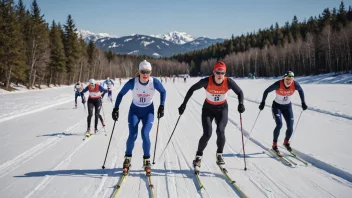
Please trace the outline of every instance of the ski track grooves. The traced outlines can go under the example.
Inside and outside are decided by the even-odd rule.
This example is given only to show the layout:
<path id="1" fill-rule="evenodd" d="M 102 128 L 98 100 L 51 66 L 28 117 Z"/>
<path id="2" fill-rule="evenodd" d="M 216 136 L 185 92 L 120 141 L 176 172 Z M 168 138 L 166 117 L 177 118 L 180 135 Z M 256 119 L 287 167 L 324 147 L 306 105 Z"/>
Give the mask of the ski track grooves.
<path id="1" fill-rule="evenodd" d="M 53 171 L 58 170 L 66 167 L 70 162 L 73 155 L 82 147 L 88 142 L 90 141 L 90 138 L 89 138 L 84 141 L 65 159 L 62 162 L 52 169 L 50 170 Z M 45 188 L 45 186 L 51 182 L 51 180 L 55 178 L 57 176 L 45 176 L 45 178 L 29 193 L 25 196 L 25 198 L 29 198 L 35 194 L 35 193 L 40 191 Z"/>
<path id="2" fill-rule="evenodd" d="M 343 179 L 348 181 L 352 183 L 352 175 L 349 173 L 340 169 L 320 160 L 303 153 L 295 149 L 294 150 L 297 154 L 297 155 L 317 168 Z M 261 143 L 257 140 L 252 137 L 249 140 L 253 142 L 255 144 L 260 147 L 265 151 L 267 151 L 268 150 L 266 146 Z M 271 181 L 286 195 L 290 197 L 277 186 L 259 167 L 252 163 L 255 166 Z M 240 126 L 232 119 L 228 118 L 230 122 L 240 130 Z M 249 134 L 250 133 L 243 128 L 243 134 L 248 138 Z M 197 101 L 193 98 L 191 98 L 194 102 L 201 106 L 203 105 Z M 259 105 L 259 102 L 253 100 L 247 99 L 245 100 L 247 100 L 254 103 L 258 103 Z M 231 98 L 235 98 L 237 99 L 238 98 L 234 96 L 230 96 Z M 177 90 L 180 94 L 181 95 L 182 95 L 179 90 Z M 318 112 L 322 113 L 323 112 L 317 111 Z M 341 116 L 336 116 L 339 117 L 343 117 Z M 320 185 L 319 188 L 321 188 Z M 350 118 L 345 118 L 348 119 Z"/>
<path id="3" fill-rule="evenodd" d="M 21 154 L 10 160 L 1 165 L 0 166 L 0 178 L 1 178 L 14 170 L 26 162 L 32 159 L 36 156 L 48 149 L 52 146 L 59 142 L 62 138 L 60 137 L 52 137 L 54 138 L 49 138 Z M 67 132 L 76 128 L 81 124 L 77 122 L 77 124 L 65 130 Z"/>
<path id="4" fill-rule="evenodd" d="M 72 99 L 63 99 L 59 101 L 55 101 L 52 105 L 47 105 L 47 106 L 35 108 L 31 109 L 28 111 L 16 113 L 15 115 L 5 115 L 1 117 L 0 118 L 0 122 L 2 122 L 10 120 L 14 118 L 15 118 L 27 115 L 41 111 L 48 109 L 52 107 L 53 107 L 67 103 L 72 101 Z"/>
<path id="5" fill-rule="evenodd" d="M 295 149 L 293 149 L 299 157 L 308 162 L 317 168 L 318 168 L 336 176 L 343 179 L 347 180 L 347 181 L 352 183 L 352 174 L 333 166 L 327 163 L 308 155 Z M 267 151 L 268 150 L 266 146 L 265 146 L 253 137 L 250 137 L 249 141 L 250 140 L 251 141 L 262 148 Z M 240 127 L 233 119 L 229 118 L 229 121 L 234 125 L 240 130 Z M 245 135 L 248 139 L 249 133 L 247 130 L 243 129 L 244 137 Z M 234 97 L 232 96 L 232 98 L 236 98 Z"/>

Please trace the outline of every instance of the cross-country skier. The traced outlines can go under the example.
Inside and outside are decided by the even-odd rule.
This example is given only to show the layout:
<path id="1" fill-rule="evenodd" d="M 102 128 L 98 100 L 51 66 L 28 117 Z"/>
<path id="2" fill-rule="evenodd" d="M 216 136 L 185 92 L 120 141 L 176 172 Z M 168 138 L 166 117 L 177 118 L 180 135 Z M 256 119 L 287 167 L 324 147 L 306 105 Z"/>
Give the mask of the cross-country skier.
<path id="1" fill-rule="evenodd" d="M 91 134 L 90 130 L 91 120 L 93 113 L 93 107 L 95 110 L 95 134 L 98 130 L 97 128 L 98 122 L 98 118 L 99 118 L 104 128 L 105 124 L 101 115 L 100 116 L 100 111 L 102 103 L 102 99 L 107 91 L 107 90 L 97 83 L 96 83 L 94 79 L 90 79 L 89 81 L 89 85 L 82 91 L 84 93 L 88 91 L 89 91 L 88 104 L 88 108 L 87 127 L 87 134 L 88 138 Z M 103 92 L 103 94 L 100 93 Z"/>
<path id="2" fill-rule="evenodd" d="M 265 106 L 265 101 L 267 97 L 268 93 L 269 93 L 275 90 L 276 94 L 275 100 L 273 101 L 272 108 L 272 114 L 275 120 L 276 124 L 273 135 L 273 140 L 272 149 L 278 154 L 280 154 L 277 145 L 278 138 L 280 133 L 280 129 L 282 128 L 282 114 L 286 122 L 287 127 L 286 134 L 283 145 L 284 145 L 286 149 L 290 152 L 292 151 L 289 141 L 293 131 L 294 118 L 293 115 L 291 100 L 291 95 L 293 95 L 296 90 L 299 92 L 300 97 L 303 111 L 308 108 L 305 102 L 303 89 L 301 87 L 298 82 L 294 81 L 294 74 L 292 71 L 288 71 L 284 74 L 284 78 L 278 81 L 273 84 L 266 89 L 263 94 L 262 101 L 258 109 L 263 110 Z"/>
<path id="3" fill-rule="evenodd" d="M 225 128 L 227 124 L 228 120 L 228 114 L 227 93 L 230 88 L 237 94 L 239 103 L 238 108 L 239 113 L 243 113 L 245 110 L 243 103 L 243 98 L 244 98 L 242 90 L 239 87 L 233 80 L 225 76 L 226 71 L 226 67 L 225 63 L 221 62 L 217 62 L 214 66 L 213 71 L 213 75 L 207 77 L 202 79 L 191 87 L 188 91 L 182 104 L 178 109 L 181 116 L 184 113 L 187 103 L 191 96 L 192 96 L 193 92 L 201 88 L 204 88 L 206 92 L 206 98 L 203 105 L 202 110 L 202 115 L 201 115 L 203 130 L 203 135 L 199 141 L 198 148 L 195 159 L 193 163 L 195 169 L 200 168 L 201 164 L 201 159 L 203 155 L 203 152 L 212 134 L 212 122 L 215 118 L 215 122 L 217 125 L 216 131 L 217 135 L 217 142 L 216 161 L 218 165 L 224 165 L 225 163 L 222 156 L 223 150 L 225 143 Z"/>
<path id="4" fill-rule="evenodd" d="M 74 87 L 75 95 L 75 107 L 77 110 L 77 97 L 80 96 L 82 100 L 82 104 L 85 105 L 85 101 L 86 102 L 84 94 L 82 92 L 83 88 L 83 84 L 79 82 L 77 82 Z"/>
<path id="5" fill-rule="evenodd" d="M 107 79 L 104 81 L 102 86 L 104 87 L 105 83 L 107 85 L 108 95 L 108 97 L 112 103 L 112 88 L 114 85 L 114 83 L 108 76 Z"/>
<path id="6" fill-rule="evenodd" d="M 146 173 L 150 173 L 151 166 L 150 161 L 150 142 L 149 135 L 154 119 L 154 107 L 152 99 L 156 89 L 160 94 L 160 105 L 158 109 L 157 115 L 158 119 L 164 116 L 164 105 L 166 97 L 166 92 L 160 81 L 156 78 L 150 77 L 152 69 L 151 64 L 145 60 L 139 64 L 139 76 L 136 77 L 129 80 L 123 87 L 116 98 L 115 107 L 113 110 L 112 115 L 113 120 L 118 120 L 119 114 L 119 106 L 124 95 L 130 90 L 132 90 L 132 97 L 133 97 L 128 116 L 129 130 L 129 136 L 127 140 L 126 145 L 125 159 L 123 165 L 123 170 L 128 170 L 130 166 L 131 159 L 135 141 L 137 139 L 138 131 L 138 125 L 141 120 L 143 125 L 142 127 L 141 134 L 143 141 L 143 149 L 144 153 L 143 160 L 143 165 L 145 169 Z"/>

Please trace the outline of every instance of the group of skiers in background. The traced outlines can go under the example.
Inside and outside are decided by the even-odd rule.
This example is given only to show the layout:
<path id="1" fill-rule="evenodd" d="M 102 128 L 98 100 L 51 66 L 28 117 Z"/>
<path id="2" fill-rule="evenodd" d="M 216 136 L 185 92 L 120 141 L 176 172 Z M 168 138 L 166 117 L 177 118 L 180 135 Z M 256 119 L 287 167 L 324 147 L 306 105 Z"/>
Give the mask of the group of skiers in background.
<path id="1" fill-rule="evenodd" d="M 156 89 L 160 94 L 160 103 L 157 112 L 157 119 L 164 117 L 164 108 L 166 97 L 166 91 L 159 79 L 151 76 L 152 70 L 152 66 L 148 61 L 144 60 L 139 65 L 138 76 L 131 79 L 126 82 L 118 94 L 115 103 L 112 113 L 112 118 L 116 123 L 120 113 L 119 108 L 123 97 L 130 89 L 132 93 L 132 100 L 128 114 L 128 120 L 129 134 L 126 144 L 125 159 L 123 163 L 123 169 L 128 171 L 131 165 L 132 152 L 138 135 L 138 125 L 141 120 L 142 123 L 141 134 L 143 142 L 143 167 L 147 173 L 151 171 L 150 154 L 150 149 L 151 145 L 149 136 L 154 120 L 154 110 L 153 97 Z M 225 77 L 226 71 L 226 64 L 222 62 L 217 62 L 213 68 L 213 75 L 207 77 L 200 80 L 192 86 L 191 86 L 178 110 L 180 116 L 184 113 L 188 101 L 191 97 L 194 91 L 204 88 L 206 93 L 206 97 L 203 104 L 201 118 L 203 133 L 199 141 L 193 164 L 195 168 L 200 168 L 203 152 L 212 134 L 212 123 L 215 118 L 217 139 L 216 163 L 219 165 L 224 165 L 223 152 L 225 141 L 225 130 L 228 120 L 228 113 L 227 92 L 230 89 L 236 93 L 238 97 L 238 106 L 237 110 L 241 114 L 245 112 L 243 92 L 233 79 Z M 286 135 L 283 144 L 286 149 L 291 152 L 290 140 L 293 130 L 293 124 L 294 120 L 291 101 L 291 97 L 297 89 L 299 93 L 303 110 L 307 109 L 303 90 L 298 82 L 294 81 L 294 72 L 288 71 L 284 74 L 284 78 L 279 80 L 270 86 L 264 91 L 259 108 L 260 112 L 264 109 L 266 100 L 268 93 L 275 91 L 276 96 L 272 104 L 272 114 L 276 124 L 273 135 L 272 149 L 279 154 L 278 146 L 278 139 L 282 125 L 282 115 L 284 118 L 287 126 Z M 95 108 L 95 132 L 97 132 L 98 118 L 100 119 L 103 126 L 106 126 L 99 112 L 102 106 L 102 99 L 107 91 L 110 102 L 112 102 L 112 89 L 114 82 L 108 77 L 101 85 L 93 79 L 89 79 L 89 85 L 84 88 L 82 84 L 78 82 L 75 86 L 75 107 L 77 107 L 77 97 L 81 96 L 83 105 L 86 101 L 84 95 L 85 92 L 89 91 L 88 103 L 87 132 L 87 136 L 91 135 L 90 125 L 93 112 Z M 107 89 L 103 88 L 106 83 Z M 175 81 L 175 75 L 172 80 Z"/>

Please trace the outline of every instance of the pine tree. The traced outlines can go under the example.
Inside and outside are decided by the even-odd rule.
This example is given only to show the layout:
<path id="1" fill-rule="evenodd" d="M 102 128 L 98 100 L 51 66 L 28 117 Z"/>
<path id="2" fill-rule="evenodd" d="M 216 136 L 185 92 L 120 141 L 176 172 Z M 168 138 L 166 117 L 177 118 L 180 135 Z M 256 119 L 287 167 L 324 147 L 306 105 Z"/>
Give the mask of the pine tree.
<path id="1" fill-rule="evenodd" d="M 15 71 L 23 67 L 24 63 L 23 58 L 23 48 L 19 22 L 16 16 L 16 13 L 14 7 L 14 0 L 2 0 L 0 3 L 0 14 L 1 12 L 0 19 L 0 74 L 1 72 L 0 80 L 4 82 L 7 89 L 9 88 L 11 82 L 13 77 L 17 77 Z"/>
<path id="2" fill-rule="evenodd" d="M 37 77 L 40 76 L 44 79 L 44 75 L 47 56 L 49 43 L 49 31 L 47 25 L 44 20 L 44 15 L 41 15 L 41 11 L 36 1 L 34 0 L 31 6 L 31 18 L 29 38 L 30 50 L 30 56 L 29 58 L 30 66 L 28 83 L 28 87 L 31 88 L 34 86 Z"/>
<path id="3" fill-rule="evenodd" d="M 93 70 L 94 66 L 94 61 L 96 58 L 96 48 L 94 43 L 91 39 L 90 42 L 89 42 L 87 51 L 88 57 L 88 78 Z"/>
<path id="4" fill-rule="evenodd" d="M 55 22 L 54 20 L 52 23 L 50 35 L 50 61 L 49 65 L 50 69 L 49 85 L 53 83 L 56 84 L 61 84 L 60 80 L 59 79 L 59 75 L 60 77 L 64 71 L 65 73 L 65 58 L 64 47 L 63 45 L 61 32 Z"/>
<path id="5" fill-rule="evenodd" d="M 74 77 L 75 67 L 76 67 L 79 56 L 79 49 L 78 37 L 76 31 L 77 30 L 74 23 L 72 18 L 69 14 L 68 17 L 66 24 L 64 26 L 64 46 L 66 58 L 66 70 L 68 74 L 68 83 L 73 83 L 74 81 Z"/>

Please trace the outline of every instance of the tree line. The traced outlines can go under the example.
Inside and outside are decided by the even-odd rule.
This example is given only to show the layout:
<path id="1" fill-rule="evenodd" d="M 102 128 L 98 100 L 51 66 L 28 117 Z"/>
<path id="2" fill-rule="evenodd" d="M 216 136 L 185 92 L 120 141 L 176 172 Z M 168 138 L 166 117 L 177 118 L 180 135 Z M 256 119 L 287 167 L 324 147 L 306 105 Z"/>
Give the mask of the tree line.
<path id="1" fill-rule="evenodd" d="M 317 17 L 311 17 L 300 22 L 295 15 L 291 23 L 287 22 L 281 28 L 277 23 L 267 28 L 236 37 L 232 36 L 231 39 L 213 45 L 205 49 L 177 55 L 171 58 L 190 64 L 191 75 L 204 75 L 211 74 L 213 64 L 220 60 L 225 62 L 228 67 L 227 73 L 232 76 L 246 76 L 250 73 L 254 73 L 258 76 L 280 76 L 285 71 L 290 69 L 294 71 L 296 75 L 311 75 L 331 72 L 352 71 L 352 61 L 351 57 L 352 51 L 352 9 L 350 5 L 347 11 L 342 0 L 338 9 L 334 8 L 331 11 L 328 7 Z"/>
<path id="2" fill-rule="evenodd" d="M 72 84 L 78 81 L 87 81 L 91 78 L 99 79 L 103 79 L 107 77 L 113 78 L 134 76 L 138 68 L 138 63 L 145 59 L 149 59 L 153 66 L 153 75 L 170 75 L 173 73 L 184 73 L 187 69 L 187 64 L 181 62 L 162 59 L 151 59 L 150 57 L 140 56 L 116 55 L 112 51 L 104 52 L 100 49 L 96 47 L 93 41 L 87 43 L 76 33 L 77 29 L 73 19 L 71 15 L 68 15 L 65 25 L 52 21 L 50 24 L 46 22 L 37 1 L 33 1 L 28 10 L 21 0 L 15 5 L 14 0 L 0 0 L 0 86 L 10 89 L 11 83 L 26 85 L 28 88 L 39 87 L 42 85 L 63 85 Z"/>

